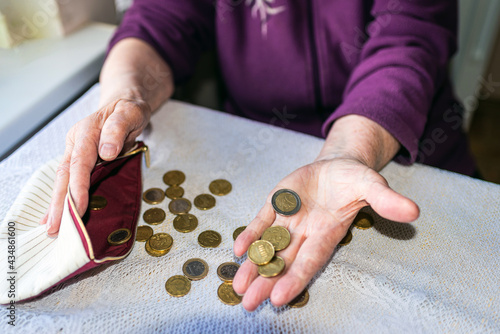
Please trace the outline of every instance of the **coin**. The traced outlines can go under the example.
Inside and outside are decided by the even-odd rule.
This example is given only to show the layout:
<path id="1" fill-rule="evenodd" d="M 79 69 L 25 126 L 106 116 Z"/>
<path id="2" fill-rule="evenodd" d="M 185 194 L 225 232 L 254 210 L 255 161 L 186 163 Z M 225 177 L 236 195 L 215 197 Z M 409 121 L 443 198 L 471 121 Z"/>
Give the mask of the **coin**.
<path id="1" fill-rule="evenodd" d="M 278 275 L 283 271 L 285 267 L 285 263 L 283 259 L 282 258 L 278 256 L 274 256 L 272 260 L 268 263 L 264 265 L 259 266 L 258 268 L 258 272 L 260 276 L 267 277 L 273 277 Z"/>
<path id="2" fill-rule="evenodd" d="M 164 174 L 163 179 L 164 183 L 170 186 L 177 186 L 181 184 L 185 181 L 185 174 L 182 172 L 177 170 L 173 170 L 168 172 Z"/>
<path id="3" fill-rule="evenodd" d="M 354 225 L 359 229 L 367 229 L 371 228 L 374 224 L 372 216 L 364 212 L 359 212 L 355 218 L 354 221 Z"/>
<path id="4" fill-rule="evenodd" d="M 236 240 L 239 235 L 246 229 L 246 226 L 240 226 L 242 227 L 238 227 L 233 233 L 233 239 Z"/>
<path id="5" fill-rule="evenodd" d="M 166 281 L 165 286 L 167 293 L 174 297 L 180 297 L 184 296 L 188 293 L 189 293 L 191 287 L 191 283 L 189 279 L 184 276 L 180 275 L 176 275 L 171 277 Z"/>
<path id="6" fill-rule="evenodd" d="M 208 264 L 203 260 L 198 258 L 194 258 L 189 260 L 185 262 L 182 269 L 185 276 L 191 280 L 198 280 L 202 279 L 207 276 L 209 268 Z"/>
<path id="7" fill-rule="evenodd" d="M 110 234 L 108 236 L 107 240 L 110 245 L 120 245 L 126 243 L 131 238 L 132 234 L 130 230 L 126 228 L 121 228 L 114 231 Z"/>
<path id="8" fill-rule="evenodd" d="M 150 237 L 148 241 L 150 245 L 153 250 L 161 251 L 170 250 L 173 244 L 173 240 L 171 236 L 167 233 L 157 233 Z"/>
<path id="9" fill-rule="evenodd" d="M 175 199 L 170 202 L 169 205 L 169 209 L 171 213 L 176 214 L 182 214 L 187 213 L 190 211 L 191 207 L 191 203 L 189 200 L 182 198 L 178 198 L 180 199 Z"/>
<path id="10" fill-rule="evenodd" d="M 145 249 L 148 254 L 155 257 L 160 257 L 168 253 L 170 249 L 165 250 L 161 251 L 156 250 L 152 248 L 151 247 L 150 242 L 151 238 L 147 240 L 145 244 Z"/>
<path id="11" fill-rule="evenodd" d="M 222 179 L 219 179 L 212 181 L 209 186 L 209 189 L 211 193 L 215 195 L 222 196 L 226 195 L 231 192 L 232 188 L 232 186 L 230 182 L 226 180 Z"/>
<path id="12" fill-rule="evenodd" d="M 219 298 L 224 304 L 231 305 L 236 305 L 240 303 L 242 299 L 242 297 L 236 294 L 232 286 L 232 283 L 227 282 L 223 282 L 219 287 L 217 293 Z"/>
<path id="13" fill-rule="evenodd" d="M 217 232 L 212 230 L 208 230 L 203 232 L 198 236 L 198 242 L 202 247 L 209 248 L 214 248 L 218 246 L 221 242 L 221 235 Z"/>
<path id="14" fill-rule="evenodd" d="M 186 233 L 191 232 L 197 228 L 198 224 L 198 220 L 195 215 L 189 214 L 183 214 L 175 217 L 173 221 L 173 225 L 175 229 L 179 232 Z"/>
<path id="15" fill-rule="evenodd" d="M 273 226 L 266 229 L 262 235 L 261 239 L 271 242 L 275 249 L 275 251 L 280 251 L 286 248 L 290 243 L 290 239 L 291 237 L 289 231 L 285 228 L 281 226 Z"/>
<path id="16" fill-rule="evenodd" d="M 89 204 L 89 208 L 94 211 L 102 210 L 107 205 L 107 201 L 105 197 L 97 195 L 92 195 L 90 198 Z"/>
<path id="17" fill-rule="evenodd" d="M 225 262 L 220 265 L 217 269 L 217 274 L 220 279 L 225 282 L 232 282 L 236 273 L 240 266 L 240 265 L 234 262 Z"/>
<path id="18" fill-rule="evenodd" d="M 136 239 L 136 241 L 143 242 L 147 241 L 153 234 L 153 230 L 152 228 L 148 226 L 142 225 L 137 228 Z"/>
<path id="19" fill-rule="evenodd" d="M 151 208 L 144 212 L 143 216 L 143 220 L 147 223 L 151 225 L 156 225 L 160 224 L 165 220 L 166 216 L 166 214 L 164 210 L 160 208 Z"/>
<path id="20" fill-rule="evenodd" d="M 143 199 L 146 203 L 151 204 L 157 204 L 161 203 L 164 199 L 165 198 L 165 194 L 163 190 L 159 188 L 152 188 L 150 189 L 149 189 L 143 193 Z"/>
<path id="21" fill-rule="evenodd" d="M 248 257 L 253 264 L 262 265 L 269 263 L 272 259 L 275 253 L 274 247 L 269 241 L 263 240 L 257 240 L 250 245 L 248 249 Z"/>
<path id="22" fill-rule="evenodd" d="M 344 246 L 350 243 L 352 239 L 352 233 L 349 229 L 346 234 L 342 240 L 340 241 L 338 245 L 343 246 Z"/>
<path id="23" fill-rule="evenodd" d="M 215 198 L 212 195 L 208 194 L 200 194 L 202 195 L 198 195 L 194 200 L 194 203 L 195 207 L 201 210 L 207 210 L 212 208 L 215 206 L 216 202 Z"/>
<path id="24" fill-rule="evenodd" d="M 294 299 L 290 302 L 287 305 L 293 308 L 300 308 L 304 306 L 308 303 L 309 299 L 309 294 L 307 290 L 308 289 L 306 289 Z"/>
<path id="25" fill-rule="evenodd" d="M 167 188 L 165 192 L 166 196 L 171 199 L 175 199 L 180 198 L 184 195 L 184 190 L 182 187 L 178 186 L 172 186 L 168 188 Z"/>
<path id="26" fill-rule="evenodd" d="M 300 198 L 297 193 L 291 190 L 287 189 L 282 189 L 277 191 L 273 194 L 272 201 L 272 205 L 274 210 L 279 214 L 285 216 L 289 216 L 293 215 L 299 211 L 301 206 L 301 202 Z"/>

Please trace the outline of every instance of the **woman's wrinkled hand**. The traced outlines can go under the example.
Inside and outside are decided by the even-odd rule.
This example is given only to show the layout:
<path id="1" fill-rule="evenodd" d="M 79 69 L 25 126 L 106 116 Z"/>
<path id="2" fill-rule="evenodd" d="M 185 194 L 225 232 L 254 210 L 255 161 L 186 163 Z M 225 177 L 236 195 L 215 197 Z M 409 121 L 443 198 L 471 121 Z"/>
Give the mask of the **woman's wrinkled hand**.
<path id="1" fill-rule="evenodd" d="M 113 160 L 122 152 L 129 150 L 134 145 L 136 137 L 141 133 L 148 123 L 151 115 L 151 109 L 147 103 L 142 100 L 124 99 L 117 99 L 80 121 L 71 128 L 66 137 L 66 146 L 63 158 L 57 170 L 55 184 L 53 191 L 51 203 L 48 211 L 40 223 L 45 224 L 48 236 L 56 236 L 59 230 L 64 205 L 64 201 L 69 185 L 78 213 L 83 216 L 87 208 L 89 197 L 88 193 L 90 185 L 90 175 L 99 157 L 104 160 L 109 161 Z"/>
<path id="2" fill-rule="evenodd" d="M 288 303 L 302 291 L 313 277 L 328 261 L 337 245 L 346 234 L 358 211 L 363 207 L 369 205 L 383 218 L 400 222 L 410 222 L 418 218 L 419 208 L 414 202 L 392 190 L 385 179 L 376 171 L 368 167 L 360 161 L 352 158 L 335 158 L 326 160 L 318 160 L 293 172 L 282 180 L 269 195 L 265 204 L 256 217 L 240 235 L 234 243 L 235 256 L 242 256 L 247 250 L 250 244 L 261 237 L 264 230 L 271 226 L 282 226 L 288 229 L 291 235 L 291 243 L 286 249 L 278 253 L 286 263 L 285 271 L 279 276 L 272 278 L 259 277 L 256 266 L 247 259 L 238 271 L 233 283 L 234 290 L 239 294 L 244 294 L 242 303 L 245 309 L 253 312 L 265 299 L 270 298 L 272 305 L 279 306 Z M 279 189 L 291 189 L 301 197 L 302 206 L 296 215 L 286 217 L 275 214 L 271 202 L 272 195 Z"/>

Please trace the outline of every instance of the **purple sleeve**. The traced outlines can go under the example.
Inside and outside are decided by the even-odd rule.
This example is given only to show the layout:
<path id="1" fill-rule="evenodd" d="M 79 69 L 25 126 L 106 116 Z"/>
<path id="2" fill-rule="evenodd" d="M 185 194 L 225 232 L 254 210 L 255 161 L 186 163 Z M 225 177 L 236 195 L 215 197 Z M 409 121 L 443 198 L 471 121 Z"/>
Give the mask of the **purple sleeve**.
<path id="1" fill-rule="evenodd" d="M 449 59 L 456 50 L 456 26 L 457 6 L 455 0 L 375 0 L 371 12 L 374 19 L 367 27 L 367 38 L 360 51 L 358 64 L 351 74 L 343 95 L 342 103 L 332 114 L 323 125 L 323 134 L 327 134 L 333 122 L 340 117 L 351 114 L 362 115 L 378 123 L 392 134 L 402 145 L 400 158 L 414 162 L 418 152 L 418 141 L 422 134 L 435 94 L 443 84 L 447 75 L 447 67 Z"/>
<path id="2" fill-rule="evenodd" d="M 202 51 L 214 46 L 215 20 L 215 9 L 212 1 L 208 0 L 136 0 L 127 12 L 121 24 L 112 38 L 107 52 L 119 41 L 125 38 L 134 37 L 143 40 L 152 46 L 165 60 L 173 71 L 174 79 L 176 83 L 183 81 L 192 74 L 197 60 Z"/>

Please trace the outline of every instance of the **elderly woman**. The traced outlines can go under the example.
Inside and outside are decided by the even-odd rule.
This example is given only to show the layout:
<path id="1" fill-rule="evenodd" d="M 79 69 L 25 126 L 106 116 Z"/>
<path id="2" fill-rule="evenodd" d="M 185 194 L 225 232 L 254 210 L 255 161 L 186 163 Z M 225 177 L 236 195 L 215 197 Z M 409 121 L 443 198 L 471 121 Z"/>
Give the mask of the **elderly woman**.
<path id="1" fill-rule="evenodd" d="M 282 276 L 270 279 L 258 277 L 256 267 L 247 261 L 239 270 L 233 284 L 236 293 L 244 294 L 243 305 L 248 310 L 253 310 L 268 297 L 275 306 L 284 305 L 301 292 L 315 274 L 326 262 L 361 208 L 369 204 L 381 217 L 400 222 L 411 222 L 419 216 L 419 208 L 413 201 L 393 191 L 378 172 L 392 159 L 405 163 L 420 162 L 465 174 L 472 174 L 475 170 L 461 126 L 461 109 L 453 95 L 447 72 L 448 61 L 456 49 L 457 3 L 451 0 L 362 0 L 342 1 L 320 0 L 136 0 L 113 37 L 101 75 L 101 94 L 100 109 L 74 126 L 68 134 L 65 154 L 59 169 L 51 206 L 45 220 L 49 236 L 58 234 L 63 200 L 69 183 L 79 213 L 84 214 L 88 204 L 89 176 L 98 158 L 112 160 L 129 147 L 149 122 L 151 114 L 173 94 L 175 84 L 181 83 L 191 75 L 200 53 L 207 49 L 216 48 L 228 96 L 224 110 L 230 113 L 325 138 L 324 146 L 315 161 L 296 170 L 281 181 L 271 193 L 282 188 L 292 189 L 302 197 L 302 209 L 295 216 L 285 217 L 275 214 L 269 197 L 257 216 L 235 242 L 234 251 L 238 257 L 271 225 L 286 226 L 292 235 L 292 244 L 280 254 L 285 259 L 287 270 Z"/>

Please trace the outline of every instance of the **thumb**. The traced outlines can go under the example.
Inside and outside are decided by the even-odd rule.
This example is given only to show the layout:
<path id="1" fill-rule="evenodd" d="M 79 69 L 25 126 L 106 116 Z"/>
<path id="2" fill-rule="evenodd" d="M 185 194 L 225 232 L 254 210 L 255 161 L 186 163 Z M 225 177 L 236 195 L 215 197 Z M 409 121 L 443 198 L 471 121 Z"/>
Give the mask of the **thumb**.
<path id="1" fill-rule="evenodd" d="M 420 210 L 417 204 L 408 198 L 398 193 L 389 187 L 384 178 L 383 180 L 374 182 L 369 186 L 367 193 L 366 201 L 380 216 L 393 221 L 405 223 L 411 222 L 415 220 L 419 217 Z"/>

